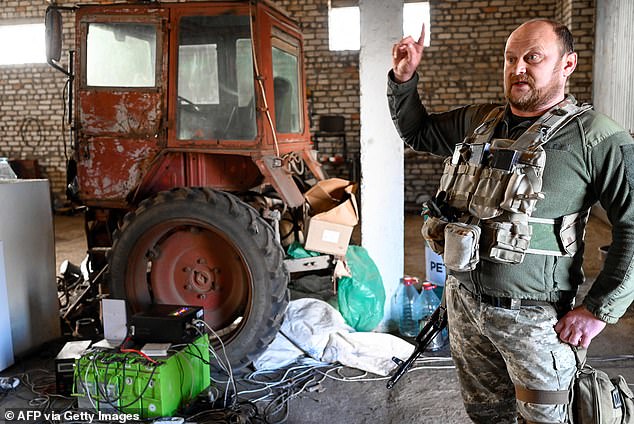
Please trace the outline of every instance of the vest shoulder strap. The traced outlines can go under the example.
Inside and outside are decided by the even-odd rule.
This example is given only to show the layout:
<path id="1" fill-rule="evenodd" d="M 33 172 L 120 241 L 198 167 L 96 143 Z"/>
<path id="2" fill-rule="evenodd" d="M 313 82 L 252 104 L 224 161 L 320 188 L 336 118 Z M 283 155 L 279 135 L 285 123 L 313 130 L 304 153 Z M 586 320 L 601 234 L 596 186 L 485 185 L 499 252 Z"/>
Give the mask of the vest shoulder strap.
<path id="1" fill-rule="evenodd" d="M 488 142 L 492 139 L 496 127 L 504 115 L 504 106 L 499 106 L 492 109 L 486 116 L 484 120 L 474 131 L 472 136 L 467 138 L 468 144 L 484 144 Z"/>
<path id="2" fill-rule="evenodd" d="M 593 107 L 589 105 L 576 106 L 571 97 L 566 97 L 564 100 L 549 110 L 544 114 L 532 125 L 512 144 L 511 148 L 518 150 L 533 150 L 548 142 L 559 130 L 576 117 L 584 113 Z"/>

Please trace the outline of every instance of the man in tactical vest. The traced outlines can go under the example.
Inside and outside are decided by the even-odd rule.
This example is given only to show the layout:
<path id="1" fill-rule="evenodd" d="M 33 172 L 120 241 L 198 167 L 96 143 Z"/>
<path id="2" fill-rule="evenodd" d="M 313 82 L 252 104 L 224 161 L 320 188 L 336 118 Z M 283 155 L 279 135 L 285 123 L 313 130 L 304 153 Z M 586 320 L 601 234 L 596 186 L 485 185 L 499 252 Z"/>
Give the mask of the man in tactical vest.
<path id="1" fill-rule="evenodd" d="M 457 367 L 466 411 L 475 423 L 516 423 L 519 416 L 528 423 L 567 423 L 568 390 L 576 370 L 573 347 L 586 348 L 607 323 L 616 323 L 634 299 L 634 192 L 634 142 L 627 132 L 605 116 L 577 104 L 573 97 L 565 94 L 565 84 L 578 63 L 569 29 L 554 21 L 539 19 L 525 22 L 509 35 L 504 52 L 504 88 L 507 105 L 478 104 L 442 113 L 427 113 L 418 96 L 416 70 L 422 58 L 425 29 L 418 41 L 407 36 L 393 47 L 393 67 L 388 76 L 388 100 L 393 122 L 406 144 L 415 150 L 447 157 L 438 193 L 431 203 L 423 234 L 437 252 L 442 253 L 449 272 L 445 290 L 452 355 Z M 613 227 L 613 240 L 604 267 L 581 304 L 573 309 L 578 286 L 583 282 L 582 261 L 584 227 L 589 209 L 597 200 L 605 208 Z"/>

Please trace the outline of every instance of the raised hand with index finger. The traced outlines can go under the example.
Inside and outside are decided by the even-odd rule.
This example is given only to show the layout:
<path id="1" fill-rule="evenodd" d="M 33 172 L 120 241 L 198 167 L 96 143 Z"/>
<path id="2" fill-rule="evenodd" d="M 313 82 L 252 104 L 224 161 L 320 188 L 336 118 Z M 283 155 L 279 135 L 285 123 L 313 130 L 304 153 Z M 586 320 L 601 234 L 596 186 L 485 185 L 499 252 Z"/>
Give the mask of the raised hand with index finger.
<path id="1" fill-rule="evenodd" d="M 420 38 L 416 42 L 410 35 L 404 38 L 393 46 L 392 67 L 396 81 L 400 83 L 407 81 L 412 78 L 422 58 L 425 35 L 425 26 L 423 22 Z"/>

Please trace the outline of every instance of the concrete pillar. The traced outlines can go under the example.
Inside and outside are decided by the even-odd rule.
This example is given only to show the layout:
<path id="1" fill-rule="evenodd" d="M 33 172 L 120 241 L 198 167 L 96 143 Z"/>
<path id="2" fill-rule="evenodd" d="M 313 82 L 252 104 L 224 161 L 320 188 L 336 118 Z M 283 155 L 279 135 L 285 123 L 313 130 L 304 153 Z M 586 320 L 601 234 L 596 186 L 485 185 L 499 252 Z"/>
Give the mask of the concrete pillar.
<path id="1" fill-rule="evenodd" d="M 634 3 L 630 0 L 598 0 L 596 4 L 596 31 L 594 63 L 593 102 L 596 110 L 606 114 L 634 134 L 634 87 L 631 83 L 631 77 L 634 72 L 634 58 L 631 54 L 634 26 Z"/>
<path id="2" fill-rule="evenodd" d="M 360 142 L 361 172 L 361 207 L 362 219 L 361 226 L 362 244 L 368 251 L 380 271 L 386 291 L 385 318 L 379 326 L 379 332 L 391 329 L 391 298 L 398 285 L 403 273 L 404 261 L 404 173 L 403 144 L 391 121 L 386 98 L 386 77 L 391 65 L 391 46 L 402 37 L 402 0 L 359 0 L 360 16 L 361 42 L 359 58 L 360 65 L 360 94 L 361 138 Z"/>

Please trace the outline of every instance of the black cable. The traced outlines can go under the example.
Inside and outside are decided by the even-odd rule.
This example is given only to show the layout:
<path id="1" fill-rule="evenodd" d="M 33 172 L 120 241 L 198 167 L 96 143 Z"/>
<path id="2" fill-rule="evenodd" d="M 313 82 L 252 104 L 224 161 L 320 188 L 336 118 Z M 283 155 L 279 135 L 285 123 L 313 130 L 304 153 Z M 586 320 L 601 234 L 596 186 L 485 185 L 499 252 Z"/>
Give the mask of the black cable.
<path id="1" fill-rule="evenodd" d="M 20 125 L 19 132 L 21 138 L 24 145 L 34 148 L 39 147 L 43 138 L 42 133 L 42 124 L 40 119 L 30 116 L 23 119 Z M 37 137 L 37 141 L 33 147 L 29 140 L 26 136 L 27 128 L 33 121 L 37 126 L 36 131 Z"/>
<path id="2" fill-rule="evenodd" d="M 107 393 L 107 377 L 108 373 L 107 369 L 111 362 L 120 362 L 119 358 L 114 358 L 116 359 L 106 363 L 106 370 L 104 370 L 104 380 L 103 382 L 106 393 L 104 393 L 99 383 L 98 373 L 95 371 L 94 378 L 94 382 L 96 386 L 96 395 L 100 395 L 104 400 L 107 403 L 111 406 L 118 412 L 122 414 L 127 413 L 123 410 L 133 405 L 141 399 L 146 393 L 158 367 L 155 364 L 144 388 L 134 400 L 125 405 L 116 405 L 112 403 L 120 400 L 122 395 L 122 390 L 119 389 L 118 398 L 113 401 L 109 401 L 109 397 Z M 96 355 L 91 360 L 91 364 L 97 369 L 98 367 L 97 362 L 98 356 Z M 86 380 L 82 385 L 87 392 L 87 396 L 91 396 L 89 390 Z M 78 372 L 80 383 L 82 383 L 81 376 L 81 369 L 78 362 Z M 125 383 L 125 364 L 123 364 L 123 380 Z M 127 354 L 124 358 L 124 363 L 127 358 Z M 146 418 L 142 421 L 148 421 Z M 96 407 L 98 405 L 92 405 Z M 89 368 L 90 365 L 86 366 Z"/>
<path id="3" fill-rule="evenodd" d="M 183 399 L 183 392 L 184 378 L 185 378 L 184 374 L 184 370 L 180 360 L 176 360 L 179 369 L 179 373 L 180 381 L 179 388 L 181 403 Z M 191 385 L 192 387 L 193 385 L 193 376 L 190 378 L 192 378 Z M 190 396 L 191 394 L 191 387 L 190 388 Z M 189 394 L 188 396 L 188 401 L 189 399 Z"/>
<path id="4" fill-rule="evenodd" d="M 66 138 L 65 132 L 66 120 L 66 104 L 67 106 L 66 97 L 71 79 L 67 79 L 62 92 L 62 101 L 64 105 L 63 109 L 62 124 L 62 138 L 64 156 L 67 163 L 68 162 L 68 158 Z M 69 109 L 68 113 L 70 114 L 72 113 Z"/>
<path id="5" fill-rule="evenodd" d="M 117 402 L 122 398 L 122 391 L 118 384 L 116 387 L 117 391 L 115 399 L 110 399 L 108 392 L 108 388 L 110 381 L 108 378 L 109 374 L 109 367 L 113 362 L 119 364 L 123 363 L 115 357 L 113 360 L 106 362 L 102 359 L 102 363 L 105 363 L 106 365 L 104 373 L 104 387 L 105 393 L 101 391 L 101 387 L 98 383 L 97 386 L 101 393 L 106 403 L 116 408 L 116 406 L 112 403 Z M 115 374 L 118 374 L 119 369 L 115 369 Z M 125 364 L 122 365 L 125 371 Z"/>
<path id="6" fill-rule="evenodd" d="M 207 360 L 203 357 L 194 353 L 195 352 L 188 351 L 184 353 L 186 353 L 191 356 L 198 359 L 206 365 L 211 365 L 211 362 Z M 200 354 L 200 351 L 199 352 Z"/>
<path id="7" fill-rule="evenodd" d="M 157 365 L 153 365 L 152 371 L 148 379 L 144 388 L 138 396 L 133 401 L 128 404 L 124 405 L 120 405 L 119 408 L 125 408 L 129 407 L 133 405 L 140 400 L 148 389 L 150 384 L 153 380 L 154 375 L 158 367 Z"/>

